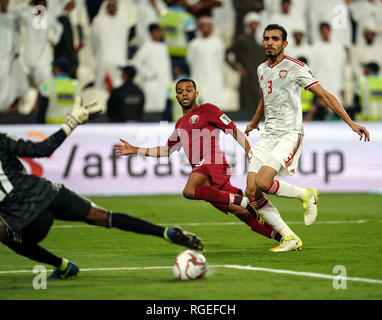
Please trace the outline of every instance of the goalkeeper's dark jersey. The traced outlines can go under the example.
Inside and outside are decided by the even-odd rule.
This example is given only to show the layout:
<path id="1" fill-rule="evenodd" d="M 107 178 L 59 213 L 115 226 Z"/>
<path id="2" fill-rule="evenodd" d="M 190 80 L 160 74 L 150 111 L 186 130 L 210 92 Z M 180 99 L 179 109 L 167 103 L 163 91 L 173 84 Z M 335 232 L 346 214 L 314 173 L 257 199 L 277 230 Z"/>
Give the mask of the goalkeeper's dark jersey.
<path id="1" fill-rule="evenodd" d="M 65 140 L 66 136 L 64 130 L 59 130 L 44 141 L 37 143 L 16 138 L 10 135 L 0 133 L 0 218 L 8 227 L 15 231 L 19 231 L 30 223 L 42 213 L 49 205 L 58 193 L 59 187 L 48 180 L 32 175 L 28 175 L 18 156 L 23 157 L 47 157 Z"/>

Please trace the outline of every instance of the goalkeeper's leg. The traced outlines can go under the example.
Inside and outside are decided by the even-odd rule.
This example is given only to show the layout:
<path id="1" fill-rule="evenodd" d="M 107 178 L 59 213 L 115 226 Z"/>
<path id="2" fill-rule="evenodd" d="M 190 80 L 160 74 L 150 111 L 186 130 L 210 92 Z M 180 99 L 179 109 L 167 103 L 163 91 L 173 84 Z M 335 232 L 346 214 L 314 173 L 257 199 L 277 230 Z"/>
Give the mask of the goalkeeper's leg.
<path id="1" fill-rule="evenodd" d="M 178 227 L 170 227 L 166 228 L 137 217 L 125 213 L 113 212 L 109 211 L 96 205 L 84 197 L 80 196 L 63 186 L 62 186 L 59 193 L 49 207 L 54 213 L 56 219 L 72 221 L 82 221 L 92 225 L 110 228 L 117 228 L 121 230 L 160 237 L 170 241 L 176 244 L 185 246 L 191 249 L 202 250 L 203 246 L 202 242 L 197 236 L 187 232 Z"/>
<path id="2" fill-rule="evenodd" d="M 16 253 L 37 262 L 51 265 L 55 267 L 56 269 L 52 275 L 56 275 L 55 278 L 63 279 L 77 275 L 79 269 L 76 264 L 64 258 L 60 258 L 37 244 L 45 238 L 54 220 L 54 215 L 48 208 L 36 219 L 34 221 L 19 232 L 14 231 L 5 226 L 0 226 L 1 242 Z"/>

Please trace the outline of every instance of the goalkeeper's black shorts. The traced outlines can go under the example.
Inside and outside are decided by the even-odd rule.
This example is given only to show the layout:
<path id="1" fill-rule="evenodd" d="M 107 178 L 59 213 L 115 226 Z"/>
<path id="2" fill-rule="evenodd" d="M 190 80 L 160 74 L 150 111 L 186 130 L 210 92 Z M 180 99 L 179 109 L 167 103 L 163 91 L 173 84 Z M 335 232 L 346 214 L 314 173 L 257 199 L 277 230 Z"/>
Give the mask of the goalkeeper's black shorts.
<path id="1" fill-rule="evenodd" d="M 83 197 L 66 188 L 65 186 L 61 185 L 60 189 L 57 195 L 48 207 L 34 220 L 28 225 L 20 231 L 16 232 L 6 227 L 7 241 L 11 241 L 19 243 L 37 243 L 43 240 L 48 233 L 53 223 L 54 219 L 69 221 L 84 221 L 90 212 L 91 204 L 90 200 Z"/>

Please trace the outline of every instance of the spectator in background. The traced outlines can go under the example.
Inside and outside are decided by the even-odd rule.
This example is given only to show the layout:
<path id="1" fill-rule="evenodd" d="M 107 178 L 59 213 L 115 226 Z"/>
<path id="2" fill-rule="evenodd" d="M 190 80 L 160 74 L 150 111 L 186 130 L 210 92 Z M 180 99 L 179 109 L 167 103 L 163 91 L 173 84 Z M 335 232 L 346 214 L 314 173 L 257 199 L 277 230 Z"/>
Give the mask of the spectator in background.
<path id="1" fill-rule="evenodd" d="M 16 17 L 13 13 L 8 11 L 9 0 L 0 0 L 0 58 L 0 112 L 5 113 L 16 113 L 18 108 L 18 100 L 27 92 L 29 85 L 26 76 L 21 68 L 19 60 L 19 35 L 16 24 Z"/>
<path id="2" fill-rule="evenodd" d="M 329 120 L 329 117 L 330 113 L 328 108 L 322 98 L 314 96 L 311 106 L 311 107 L 308 112 L 303 115 L 303 120 L 306 121 L 324 121 Z"/>
<path id="3" fill-rule="evenodd" d="M 113 90 L 110 95 L 109 99 L 107 103 L 107 114 L 111 122 L 141 121 L 143 118 L 143 110 L 145 99 L 144 93 L 138 86 L 134 84 L 134 78 L 136 74 L 136 69 L 132 66 L 127 66 L 122 68 L 122 77 L 124 84 L 120 87 Z"/>
<path id="4" fill-rule="evenodd" d="M 331 41 L 331 26 L 327 23 L 320 23 L 320 29 L 321 41 L 313 46 L 314 55 L 312 63 L 312 69 L 317 79 L 321 82 L 323 87 L 326 87 L 342 104 L 344 96 L 344 84 L 345 74 L 344 74 L 346 59 L 346 52 L 343 46 L 337 42 Z"/>
<path id="5" fill-rule="evenodd" d="M 368 0 L 360 0 L 356 1 L 351 1 L 350 6 L 353 18 L 357 24 L 356 31 L 355 43 L 360 46 L 365 44 L 365 39 L 363 36 L 364 28 L 367 26 L 373 26 L 376 28 L 381 28 L 382 5 L 382 1 Z"/>
<path id="6" fill-rule="evenodd" d="M 71 65 L 69 74 L 72 78 L 76 78 L 76 72 L 79 64 L 77 52 L 74 45 L 73 32 L 71 21 L 69 17 L 70 12 L 75 8 L 76 4 L 75 0 L 66 0 L 62 2 L 64 6 L 64 11 L 62 15 L 58 17 L 58 21 L 62 24 L 63 32 L 60 41 L 56 45 L 54 49 L 54 57 L 56 61 L 59 57 L 63 57 L 67 59 Z"/>
<path id="7" fill-rule="evenodd" d="M 154 115 L 156 113 L 159 121 L 161 119 L 166 106 L 166 99 L 167 87 L 171 80 L 171 63 L 168 51 L 166 45 L 164 44 L 161 30 L 158 24 L 151 24 L 149 27 L 150 37 L 137 52 L 132 61 L 138 72 L 141 75 L 143 90 L 145 94 L 145 101 L 144 110 L 146 114 L 152 113 Z"/>
<path id="8" fill-rule="evenodd" d="M 225 107 L 223 73 L 223 68 L 225 53 L 225 49 L 222 40 L 213 34 L 213 22 L 211 17 L 206 16 L 198 19 L 198 26 L 201 34 L 190 42 L 187 54 L 187 61 L 190 67 L 191 72 L 191 76 L 198 84 L 198 88 L 203 94 L 204 99 L 210 103 L 214 104 L 224 111 Z"/>
<path id="9" fill-rule="evenodd" d="M 66 115 L 71 112 L 74 101 L 76 96 L 80 96 L 82 90 L 79 81 L 70 77 L 69 75 L 71 68 L 71 64 L 66 58 L 60 57 L 52 63 L 54 77 L 47 80 L 41 85 L 40 92 L 41 97 L 40 100 L 40 104 L 37 115 L 37 122 L 42 123 L 63 123 Z"/>
<path id="10" fill-rule="evenodd" d="M 116 0 L 107 0 L 102 6 L 99 13 L 92 23 L 90 39 L 92 49 L 96 62 L 96 73 L 95 86 L 98 87 L 105 88 L 110 92 L 113 87 L 118 87 L 121 83 L 120 72 L 118 68 L 122 65 L 126 65 L 128 48 L 128 25 L 126 21 L 118 15 L 118 5 Z"/>
<path id="11" fill-rule="evenodd" d="M 280 12 L 274 12 L 264 16 L 262 20 L 262 26 L 266 26 L 270 24 L 279 24 L 283 26 L 290 35 L 294 29 L 296 24 L 298 23 L 305 27 L 305 21 L 304 16 L 294 16 L 292 9 L 292 0 L 279 0 Z"/>
<path id="12" fill-rule="evenodd" d="M 312 44 L 317 44 L 323 41 L 321 35 L 320 26 L 323 21 L 330 25 L 332 41 L 343 46 L 344 47 L 349 48 L 352 41 L 353 30 L 351 22 L 351 12 L 350 7 L 348 4 L 349 0 L 321 0 L 319 1 L 304 1 L 308 3 L 308 18 L 310 22 L 309 35 Z"/>
<path id="13" fill-rule="evenodd" d="M 378 45 L 376 42 L 376 30 L 374 26 L 368 26 L 366 25 L 364 29 L 363 35 L 365 40 L 365 44 L 359 44 L 351 47 L 350 54 L 353 71 L 353 75 L 356 80 L 363 76 L 363 66 L 367 63 L 372 61 L 378 63 L 381 67 L 382 63 L 382 45 Z"/>
<path id="14" fill-rule="evenodd" d="M 141 0 L 138 2 L 137 13 L 137 22 L 136 29 L 138 41 L 139 45 L 143 45 L 145 41 L 150 40 L 151 36 L 149 32 L 149 24 L 159 24 L 159 18 L 162 12 L 164 12 L 167 8 L 167 6 L 163 0 Z"/>
<path id="15" fill-rule="evenodd" d="M 356 117 L 358 120 L 377 121 L 382 121 L 382 78 L 379 74 L 380 67 L 376 62 L 371 62 L 364 65 L 363 72 L 364 70 L 364 76 L 358 81 L 356 90 L 355 103 L 357 113 Z"/>
<path id="16" fill-rule="evenodd" d="M 305 23 L 306 17 L 306 13 L 309 1 L 303 0 L 293 0 L 292 3 L 291 9 L 292 11 L 292 15 L 296 16 L 298 18 L 299 22 Z M 267 14 L 272 15 L 276 13 L 281 13 L 282 7 L 280 4 L 281 0 L 263 0 L 264 2 L 264 11 L 268 12 L 267 13 Z"/>
<path id="17" fill-rule="evenodd" d="M 256 42 L 256 35 L 260 20 L 259 15 L 255 12 L 249 12 L 244 18 L 245 33 L 235 38 L 232 45 L 226 50 L 226 60 L 229 65 L 240 74 L 239 97 L 241 109 L 246 109 L 255 112 L 260 98 L 259 88 L 257 74 L 257 67 L 266 60 L 266 58 L 263 47 Z"/>
<path id="18" fill-rule="evenodd" d="M 54 58 L 53 48 L 60 40 L 62 32 L 62 27 L 53 14 L 48 9 L 46 0 L 32 0 L 29 5 L 24 4 L 16 9 L 14 11 L 20 19 L 24 26 L 25 33 L 23 39 L 23 56 L 26 67 L 29 69 L 29 73 L 32 84 L 35 88 L 39 88 L 44 81 L 51 77 L 51 66 Z"/>
<path id="19" fill-rule="evenodd" d="M 287 54 L 293 58 L 304 57 L 308 59 L 310 64 L 312 64 L 313 56 L 313 49 L 311 45 L 307 42 L 305 29 L 304 29 L 302 25 L 294 27 L 294 28 L 292 32 L 293 40 L 289 42 L 288 46 L 286 49 Z"/>
<path id="20" fill-rule="evenodd" d="M 234 39 L 237 37 L 242 35 L 246 33 L 244 29 L 245 29 L 244 25 L 243 24 L 244 18 L 248 13 L 253 12 L 259 13 L 264 9 L 264 5 L 263 0 L 233 0 L 233 4 L 235 11 L 235 15 L 236 17 Z"/>
<path id="21" fill-rule="evenodd" d="M 98 13 L 102 4 L 104 0 L 86 0 L 86 3 L 87 11 L 90 23 L 91 23 Z"/>
<path id="22" fill-rule="evenodd" d="M 171 5 L 165 13 L 160 17 L 160 25 L 162 29 L 164 38 L 166 44 L 171 58 L 172 66 L 173 66 L 177 63 L 186 63 L 186 57 L 188 45 L 191 40 L 195 38 L 196 26 L 195 18 L 186 11 L 187 1 L 185 0 L 172 0 Z"/>
<path id="23" fill-rule="evenodd" d="M 212 17 L 212 12 L 214 8 L 220 7 L 222 6 L 222 2 L 217 0 L 195 0 L 193 4 L 189 3 L 187 7 L 187 11 L 196 17 L 197 19 L 201 17 L 206 16 Z"/>

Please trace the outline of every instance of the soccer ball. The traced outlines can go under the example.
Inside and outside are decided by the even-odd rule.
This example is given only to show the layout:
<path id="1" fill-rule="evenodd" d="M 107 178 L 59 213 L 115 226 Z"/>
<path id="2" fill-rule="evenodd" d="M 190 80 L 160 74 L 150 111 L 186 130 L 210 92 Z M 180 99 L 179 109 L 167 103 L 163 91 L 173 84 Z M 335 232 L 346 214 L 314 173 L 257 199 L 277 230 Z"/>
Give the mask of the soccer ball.
<path id="1" fill-rule="evenodd" d="M 173 267 L 173 273 L 175 278 L 179 280 L 190 280 L 199 279 L 204 277 L 207 271 L 207 262 L 205 258 L 201 253 L 191 250 L 187 250 L 177 255 L 174 262 Z"/>

